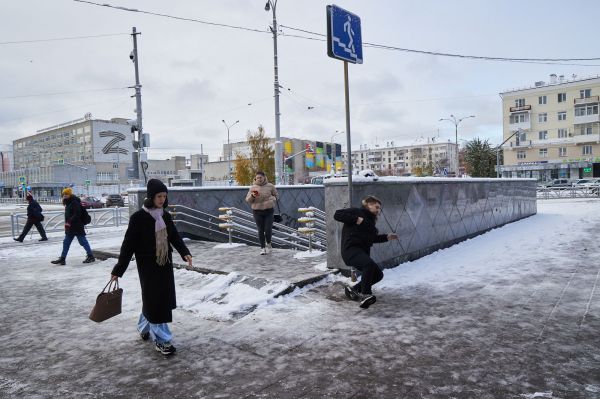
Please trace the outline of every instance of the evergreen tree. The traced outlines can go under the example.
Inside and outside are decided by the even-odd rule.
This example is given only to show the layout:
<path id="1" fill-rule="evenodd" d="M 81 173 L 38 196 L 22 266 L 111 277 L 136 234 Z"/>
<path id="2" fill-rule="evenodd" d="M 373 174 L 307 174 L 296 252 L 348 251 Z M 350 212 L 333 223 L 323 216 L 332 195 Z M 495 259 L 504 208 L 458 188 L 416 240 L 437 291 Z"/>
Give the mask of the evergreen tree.
<path id="1" fill-rule="evenodd" d="M 496 177 L 495 167 L 496 165 L 496 156 L 495 149 L 490 146 L 488 140 L 483 141 L 479 138 L 475 138 L 467 143 L 464 157 L 467 173 L 473 177 Z"/>

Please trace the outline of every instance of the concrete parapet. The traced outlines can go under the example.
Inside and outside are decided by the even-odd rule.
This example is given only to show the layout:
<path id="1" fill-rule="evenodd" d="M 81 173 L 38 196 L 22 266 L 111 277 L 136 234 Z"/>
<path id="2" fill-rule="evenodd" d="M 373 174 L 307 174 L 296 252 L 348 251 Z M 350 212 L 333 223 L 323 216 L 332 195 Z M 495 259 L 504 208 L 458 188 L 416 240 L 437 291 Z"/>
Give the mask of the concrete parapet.
<path id="1" fill-rule="evenodd" d="M 376 225 L 381 234 L 395 231 L 399 236 L 399 240 L 375 245 L 371 254 L 373 259 L 383 268 L 392 267 L 404 262 L 414 260 L 508 223 L 533 215 L 537 213 L 535 180 L 530 179 L 436 178 L 427 179 L 403 178 L 381 178 L 377 181 L 368 181 L 362 180 L 353 182 L 352 206 L 360 206 L 360 200 L 370 194 L 382 199 L 383 210 Z M 350 270 L 340 257 L 340 244 L 342 224 L 332 219 L 336 209 L 348 207 L 348 192 L 346 179 L 332 179 L 325 184 L 325 208 L 327 216 L 327 241 L 328 245 L 327 258 L 328 267 Z"/>

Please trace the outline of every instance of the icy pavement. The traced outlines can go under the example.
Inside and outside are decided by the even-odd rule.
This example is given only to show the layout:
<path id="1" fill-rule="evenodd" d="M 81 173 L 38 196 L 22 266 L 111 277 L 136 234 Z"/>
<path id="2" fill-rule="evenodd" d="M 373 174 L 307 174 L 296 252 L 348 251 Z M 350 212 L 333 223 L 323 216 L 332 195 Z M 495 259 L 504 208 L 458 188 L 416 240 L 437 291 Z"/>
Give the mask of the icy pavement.
<path id="1" fill-rule="evenodd" d="M 383 282 L 374 288 L 378 302 L 366 311 L 343 298 L 341 277 L 332 277 L 279 298 L 265 298 L 253 312 L 239 319 L 226 317 L 242 307 L 245 298 L 260 298 L 260 291 L 232 292 L 239 295 L 219 314 L 218 295 L 230 287 L 231 275 L 204 275 L 176 269 L 178 304 L 172 328 L 179 353 L 167 359 L 139 339 L 135 327 L 140 307 L 140 293 L 134 264 L 120 281 L 124 291 L 123 314 L 98 325 L 86 319 L 95 297 L 107 280 L 114 261 L 83 265 L 84 251 L 74 242 L 67 266 L 57 267 L 48 262 L 60 252 L 59 237 L 47 243 L 16 244 L 0 239 L 0 261 L 3 268 L 0 308 L 0 397 L 46 398 L 50 397 L 183 398 L 225 397 L 312 398 L 600 398 L 600 254 L 595 233 L 600 229 L 600 201 L 555 200 L 538 203 L 538 214 L 386 272 Z M 89 238 L 94 248 L 118 246 L 121 232 L 94 232 Z M 312 258 L 316 270 L 322 266 L 323 258 Z"/>

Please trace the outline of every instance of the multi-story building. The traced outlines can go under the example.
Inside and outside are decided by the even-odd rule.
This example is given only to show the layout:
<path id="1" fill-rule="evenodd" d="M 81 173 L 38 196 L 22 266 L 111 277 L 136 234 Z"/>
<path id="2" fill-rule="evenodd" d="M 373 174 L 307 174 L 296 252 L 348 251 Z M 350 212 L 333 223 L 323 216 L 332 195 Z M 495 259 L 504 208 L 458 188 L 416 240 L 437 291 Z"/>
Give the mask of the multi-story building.
<path id="1" fill-rule="evenodd" d="M 600 96 L 600 77 L 584 78 L 567 80 L 562 76 L 550 75 L 550 82 L 539 81 L 530 87 L 511 90 L 500 93 L 503 103 L 503 140 L 507 140 L 503 147 L 504 163 L 500 168 L 503 177 L 521 177 L 534 178 L 544 181 L 557 178 L 577 179 L 587 177 L 600 177 L 600 120 L 599 116 Z"/>
<path id="2" fill-rule="evenodd" d="M 132 166 L 133 139 L 131 128 L 126 119 L 116 118 L 109 120 L 92 119 L 91 114 L 87 114 L 82 118 L 39 130 L 33 135 L 18 139 L 13 141 L 14 165 L 14 170 L 32 170 L 38 168 L 45 168 L 56 165 L 75 165 L 83 168 L 87 165 L 93 165 L 94 175 L 88 175 L 87 179 L 94 184 L 112 184 L 128 182 L 126 169 Z"/>
<path id="3" fill-rule="evenodd" d="M 441 175 L 450 171 L 457 170 L 457 148 L 456 144 L 449 142 L 435 142 L 424 144 L 405 146 L 395 146 L 393 142 L 389 142 L 384 146 L 375 145 L 372 149 L 365 145 L 361 145 L 359 150 L 352 151 L 352 162 L 353 170 L 357 171 L 370 169 L 380 174 L 395 175 L 404 175 L 408 176 L 414 173 L 415 168 L 420 168 L 431 167 L 433 171 Z M 347 155 L 344 152 L 343 157 L 345 163 Z"/>

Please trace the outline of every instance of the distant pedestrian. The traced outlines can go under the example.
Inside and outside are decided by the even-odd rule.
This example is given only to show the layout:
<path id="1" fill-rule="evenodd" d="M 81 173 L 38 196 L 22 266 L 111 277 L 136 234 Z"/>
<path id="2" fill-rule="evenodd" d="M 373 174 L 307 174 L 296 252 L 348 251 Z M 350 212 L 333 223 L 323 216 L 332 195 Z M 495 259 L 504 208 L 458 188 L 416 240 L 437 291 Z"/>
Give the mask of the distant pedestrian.
<path id="1" fill-rule="evenodd" d="M 50 262 L 54 264 L 65 265 L 66 263 L 66 258 L 73 239 L 76 238 L 81 246 L 85 249 L 87 256 L 83 263 L 91 263 L 95 261 L 92 250 L 87 240 L 83 221 L 82 219 L 83 213 L 80 199 L 72 193 L 72 188 L 65 188 L 62 192 L 63 200 L 63 204 L 65 207 L 65 236 L 63 242 L 63 247 L 62 252 L 59 258 Z"/>
<path id="2" fill-rule="evenodd" d="M 33 197 L 31 194 L 26 194 L 26 200 L 28 201 L 27 212 L 27 221 L 22 232 L 18 238 L 14 238 L 15 241 L 22 242 L 34 224 L 42 238 L 38 241 L 48 241 L 46 233 L 41 222 L 45 219 L 42 213 L 42 208 L 39 204 Z"/>
<path id="3" fill-rule="evenodd" d="M 272 250 L 271 237 L 272 239 L 272 229 L 275 203 L 278 196 L 277 190 L 273 184 L 269 183 L 264 172 L 258 171 L 255 176 L 254 183 L 250 188 L 246 196 L 246 201 L 250 204 L 257 227 L 259 240 L 261 248 L 261 255 L 265 255 Z"/>
<path id="4" fill-rule="evenodd" d="M 341 256 L 346 265 L 353 267 L 362 272 L 361 280 L 357 285 L 345 287 L 345 295 L 350 299 L 360 301 L 360 307 L 365 309 L 376 302 L 376 298 L 372 293 L 372 286 L 383 279 L 383 274 L 380 268 L 370 257 L 370 249 L 374 243 L 380 243 L 399 238 L 395 233 L 379 234 L 376 225 L 377 217 L 381 211 L 381 201 L 372 195 L 362 199 L 362 208 L 350 208 L 337 210 L 334 215 L 335 220 L 344 223 L 342 231 L 341 248 Z"/>
<path id="5" fill-rule="evenodd" d="M 192 257 L 188 249 L 179 235 L 171 216 L 165 209 L 168 205 L 167 197 L 168 193 L 167 187 L 158 179 L 149 179 L 147 186 L 147 195 L 142 208 L 131 215 L 128 227 L 122 244 L 118 261 L 111 272 L 111 279 L 116 280 L 124 275 L 133 255 L 135 255 L 142 294 L 142 310 L 138 323 L 138 330 L 143 341 L 148 340 L 151 335 L 155 343 L 155 349 L 165 355 L 171 355 L 177 350 L 172 344 L 172 334 L 167 323 L 172 322 L 172 310 L 176 308 L 176 298 L 171 245 L 175 248 L 191 268 Z"/>

